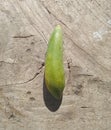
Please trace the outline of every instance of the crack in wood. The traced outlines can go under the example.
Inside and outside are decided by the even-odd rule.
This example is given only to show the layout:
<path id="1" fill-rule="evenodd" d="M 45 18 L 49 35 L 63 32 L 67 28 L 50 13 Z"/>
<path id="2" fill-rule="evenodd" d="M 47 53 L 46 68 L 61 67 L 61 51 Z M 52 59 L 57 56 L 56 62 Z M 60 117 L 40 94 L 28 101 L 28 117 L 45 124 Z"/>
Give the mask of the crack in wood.
<path id="1" fill-rule="evenodd" d="M 71 82 L 71 69 L 72 59 L 68 60 L 67 61 L 67 65 L 69 73 L 68 80 L 67 82 L 69 82 L 67 83 Z"/>
<path id="2" fill-rule="evenodd" d="M 39 68 L 39 72 L 36 72 L 34 76 L 30 79 L 26 81 L 20 83 L 16 83 L 10 84 L 0 85 L 1 86 L 6 86 L 15 85 L 19 85 L 28 83 L 32 81 L 42 72 L 42 68 L 44 67 L 44 63 L 43 62 Z"/>
<path id="3" fill-rule="evenodd" d="M 1 60 L 0 63 L 11 64 L 18 64 L 14 62 L 9 62 Z"/>
<path id="4" fill-rule="evenodd" d="M 25 36 L 13 36 L 13 38 L 28 38 L 33 36 L 35 35 L 29 35 Z"/>
<path id="5" fill-rule="evenodd" d="M 91 108 L 87 106 L 86 106 L 82 106 L 79 108 Z"/>

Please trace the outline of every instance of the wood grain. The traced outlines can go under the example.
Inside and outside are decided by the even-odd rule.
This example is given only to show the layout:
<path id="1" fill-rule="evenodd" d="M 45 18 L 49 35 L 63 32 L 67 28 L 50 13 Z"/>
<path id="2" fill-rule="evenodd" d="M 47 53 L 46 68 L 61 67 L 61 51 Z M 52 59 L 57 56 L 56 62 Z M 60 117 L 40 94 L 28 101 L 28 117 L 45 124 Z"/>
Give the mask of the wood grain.
<path id="1" fill-rule="evenodd" d="M 110 130 L 111 126 L 111 55 L 111 1 L 109 0 L 46 0 L 1 0 L 0 5 L 0 130 L 62 130 L 60 129 L 67 130 L 67 129 L 74 130 Z M 57 24 L 61 24 L 64 34 L 64 61 L 66 80 L 66 85 L 61 106 L 56 112 L 51 112 L 44 103 L 43 92 L 44 63 L 47 46 L 47 42 L 52 31 Z"/>

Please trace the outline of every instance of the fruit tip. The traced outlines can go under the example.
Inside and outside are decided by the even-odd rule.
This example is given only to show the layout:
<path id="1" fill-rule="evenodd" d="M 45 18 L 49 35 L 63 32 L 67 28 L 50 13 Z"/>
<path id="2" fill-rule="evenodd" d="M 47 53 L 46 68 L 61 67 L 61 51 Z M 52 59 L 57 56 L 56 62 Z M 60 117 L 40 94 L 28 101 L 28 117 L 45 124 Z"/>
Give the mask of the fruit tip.
<path id="1" fill-rule="evenodd" d="M 62 26 L 58 25 L 57 24 L 56 29 L 61 29 L 61 27 Z"/>

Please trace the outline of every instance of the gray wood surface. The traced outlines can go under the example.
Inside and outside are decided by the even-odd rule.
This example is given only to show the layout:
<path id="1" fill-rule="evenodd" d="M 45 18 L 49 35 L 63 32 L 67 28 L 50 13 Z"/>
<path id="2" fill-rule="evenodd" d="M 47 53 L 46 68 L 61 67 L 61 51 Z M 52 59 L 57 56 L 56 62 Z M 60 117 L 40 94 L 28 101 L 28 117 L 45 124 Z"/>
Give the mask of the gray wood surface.
<path id="1" fill-rule="evenodd" d="M 0 130 L 111 130 L 111 0 L 40 0 L 0 0 Z M 66 80 L 66 86 L 63 95 L 63 99 L 59 109 L 57 111 L 53 112 L 48 109 L 44 101 L 43 85 L 44 69 L 44 62 L 47 45 L 48 40 L 52 31 L 58 23 L 62 26 L 64 38 L 64 61 Z"/>

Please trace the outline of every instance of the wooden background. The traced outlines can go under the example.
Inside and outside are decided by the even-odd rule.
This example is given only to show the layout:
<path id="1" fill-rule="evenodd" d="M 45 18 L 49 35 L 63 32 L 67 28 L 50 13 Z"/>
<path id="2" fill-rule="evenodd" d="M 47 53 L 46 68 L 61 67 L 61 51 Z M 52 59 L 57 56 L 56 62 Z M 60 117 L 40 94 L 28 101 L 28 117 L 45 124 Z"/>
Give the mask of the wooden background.
<path id="1" fill-rule="evenodd" d="M 68 130 L 66 129 L 75 130 L 111 130 L 111 0 L 0 0 L 0 130 Z M 64 61 L 66 80 L 66 86 L 64 91 L 62 103 L 59 109 L 55 112 L 50 111 L 45 105 L 43 97 L 43 90 L 44 60 L 47 47 L 47 43 L 51 33 L 58 23 L 62 26 L 64 38 Z"/>

